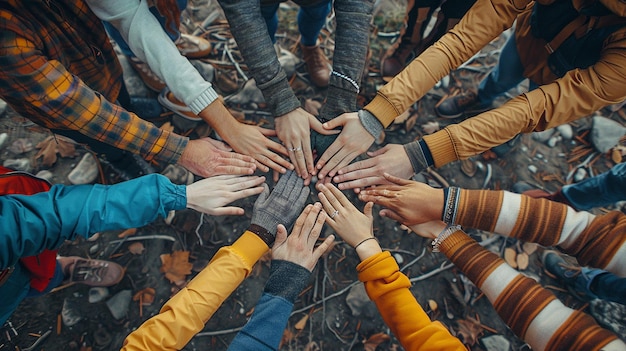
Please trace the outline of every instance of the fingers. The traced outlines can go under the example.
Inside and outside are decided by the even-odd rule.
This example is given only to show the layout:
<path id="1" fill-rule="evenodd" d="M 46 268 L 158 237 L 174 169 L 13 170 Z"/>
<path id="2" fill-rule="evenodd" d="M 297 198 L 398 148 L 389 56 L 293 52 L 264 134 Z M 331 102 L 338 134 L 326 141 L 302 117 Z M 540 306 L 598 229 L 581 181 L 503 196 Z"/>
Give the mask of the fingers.
<path id="1" fill-rule="evenodd" d="M 305 140 L 302 146 L 303 150 L 303 154 L 305 159 L 305 164 L 306 170 L 310 175 L 314 175 L 316 174 L 316 170 L 314 164 L 313 156 L 312 152 L 310 138 L 310 134 Z"/>
<path id="2" fill-rule="evenodd" d="M 323 123 L 323 128 L 327 130 L 331 130 L 341 126 L 345 125 L 347 121 L 347 119 L 344 114 L 339 116 L 327 122 Z"/>
<path id="3" fill-rule="evenodd" d="M 311 210 L 313 209 L 314 205 L 308 204 L 304 209 L 300 215 L 297 219 L 294 225 L 291 235 L 295 235 L 297 236 L 301 235 L 302 229 L 304 225 L 306 219 Z"/>
<path id="4" fill-rule="evenodd" d="M 363 174 L 366 169 L 370 169 L 377 165 L 377 160 L 373 159 L 374 158 L 369 158 L 369 159 L 358 161 L 352 164 L 350 164 L 338 170 L 337 174 L 338 174 L 336 178 L 339 178 L 339 181 L 359 179 L 366 174 Z"/>
<path id="5" fill-rule="evenodd" d="M 374 203 L 372 202 L 367 202 L 364 208 L 364 213 L 369 219 L 373 220 L 373 216 L 372 211 Z"/>
<path id="6" fill-rule="evenodd" d="M 269 129 L 258 127 L 258 128 L 261 133 L 262 134 L 267 137 L 272 137 L 277 135 L 276 131 L 273 129 Z"/>
<path id="7" fill-rule="evenodd" d="M 299 234 L 301 240 L 307 240 L 304 242 L 308 242 L 308 240 L 313 239 L 309 246 L 312 248 L 320 234 L 323 225 L 325 221 L 325 213 L 319 213 L 323 209 L 318 205 L 314 205 L 310 210 L 307 215 L 301 230 Z"/>
<path id="8" fill-rule="evenodd" d="M 333 158 L 334 157 L 336 153 L 340 151 L 342 147 L 341 143 L 337 140 L 335 140 L 326 150 L 318 160 L 316 167 L 321 172 L 318 172 L 319 176 L 318 177 L 323 179 L 326 173 L 322 173 L 321 171 L 329 160 Z"/>
<path id="9" fill-rule="evenodd" d="M 313 252 L 314 258 L 316 261 L 323 255 L 332 248 L 332 244 L 335 240 L 335 236 L 333 235 L 329 235 L 319 246 L 315 248 Z"/>
<path id="10" fill-rule="evenodd" d="M 288 237 L 288 235 L 287 230 L 284 225 L 280 224 L 277 227 L 277 233 L 275 239 L 275 241 L 272 247 L 273 250 L 277 248 L 285 243 Z"/>
<path id="11" fill-rule="evenodd" d="M 319 189 L 321 192 L 319 195 L 320 200 L 325 208 L 328 208 L 327 212 L 331 217 L 334 217 L 333 213 L 337 210 L 339 210 L 344 207 L 331 189 L 332 185 L 319 185 Z"/>
<path id="12" fill-rule="evenodd" d="M 382 217 L 386 217 L 392 219 L 401 223 L 403 223 L 404 219 L 396 212 L 392 210 L 388 209 L 384 209 L 379 212 L 379 213 Z"/>
<path id="13" fill-rule="evenodd" d="M 337 200 L 341 205 L 341 207 L 349 207 L 353 206 L 352 204 L 342 192 L 333 185 L 331 184 L 327 184 L 329 185 L 324 185 L 324 186 L 329 188 L 331 192 Z"/>
<path id="14" fill-rule="evenodd" d="M 386 183 L 385 179 L 377 176 L 372 177 L 368 177 L 352 181 L 344 182 L 337 185 L 339 189 L 344 190 L 351 189 L 355 189 L 355 192 L 360 192 L 359 188 L 363 188 L 368 187 L 374 185 L 378 185 Z"/>
<path id="15" fill-rule="evenodd" d="M 310 122 L 310 128 L 323 135 L 328 135 L 339 134 L 341 130 L 334 130 L 333 128 L 329 129 L 325 129 L 320 121 L 316 118 L 312 116 L 309 118 Z"/>
<path id="16" fill-rule="evenodd" d="M 325 176 L 327 175 L 331 177 L 335 175 L 338 170 L 346 166 L 355 158 L 360 154 L 359 152 L 349 151 L 344 148 L 332 157 L 324 167 L 320 170 L 320 174 Z"/>
<path id="17" fill-rule="evenodd" d="M 394 184 L 401 185 L 407 185 L 415 182 L 410 180 L 404 179 L 397 177 L 385 172 L 383 175 L 385 179 Z"/>
<path id="18" fill-rule="evenodd" d="M 328 214 L 327 221 L 331 222 L 330 224 L 334 223 L 334 219 L 338 212 L 331 204 L 329 200 L 325 195 L 323 192 L 318 194 L 318 197 L 324 209 L 324 211 Z"/>
<path id="19" fill-rule="evenodd" d="M 243 208 L 235 207 L 218 207 L 220 208 L 216 208 L 211 211 L 211 215 L 216 216 L 237 215 L 243 215 L 245 212 Z"/>
<path id="20" fill-rule="evenodd" d="M 305 157 L 306 150 L 301 146 L 289 146 L 288 149 L 289 157 L 294 165 L 297 175 L 303 178 L 307 178 L 308 174 L 307 165 L 307 161 Z M 292 145 L 300 145 L 298 142 Z M 311 157 L 308 157 L 312 159 L 312 155 L 308 155 Z"/>

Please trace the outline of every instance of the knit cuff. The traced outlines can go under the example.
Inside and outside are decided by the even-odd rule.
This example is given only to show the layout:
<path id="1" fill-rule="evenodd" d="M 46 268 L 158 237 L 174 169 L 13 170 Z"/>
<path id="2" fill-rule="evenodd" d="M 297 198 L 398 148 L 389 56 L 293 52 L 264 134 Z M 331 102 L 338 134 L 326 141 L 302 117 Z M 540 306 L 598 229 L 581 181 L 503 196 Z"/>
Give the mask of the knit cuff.
<path id="1" fill-rule="evenodd" d="M 376 117 L 368 111 L 364 110 L 358 110 L 358 116 L 364 128 L 376 139 L 377 139 L 383 131 L 384 127 Z"/>
<path id="2" fill-rule="evenodd" d="M 269 294 L 283 298 L 293 303 L 302 290 L 307 286 L 311 272 L 302 266 L 289 261 L 281 260 L 272 260 L 270 271 L 270 275 L 266 283 L 264 291 Z"/>
<path id="3" fill-rule="evenodd" d="M 411 163 L 413 169 L 415 173 L 419 173 L 425 169 L 429 166 L 427 162 L 426 158 L 424 154 L 419 141 L 414 141 L 403 145 Z"/>
<path id="4" fill-rule="evenodd" d="M 217 100 L 219 96 L 212 86 L 211 86 L 199 95 L 189 106 L 192 112 L 197 115 L 208 106 L 216 100 Z"/>
<path id="5" fill-rule="evenodd" d="M 285 71 L 281 68 L 275 77 L 266 83 L 260 84 L 257 82 L 258 87 L 262 92 L 270 110 L 271 110 L 274 116 L 282 116 L 302 106 L 300 102 L 293 92 L 287 79 Z"/>
<path id="6" fill-rule="evenodd" d="M 457 209 L 459 204 L 460 194 L 460 188 L 456 187 L 448 187 L 444 189 L 444 207 L 442 215 L 442 221 L 449 225 L 456 224 L 456 219 Z"/>
<path id="7" fill-rule="evenodd" d="M 256 224 L 250 224 L 248 231 L 249 231 L 255 234 L 269 247 L 271 247 L 275 240 L 275 236 L 271 232 L 264 228 Z"/>

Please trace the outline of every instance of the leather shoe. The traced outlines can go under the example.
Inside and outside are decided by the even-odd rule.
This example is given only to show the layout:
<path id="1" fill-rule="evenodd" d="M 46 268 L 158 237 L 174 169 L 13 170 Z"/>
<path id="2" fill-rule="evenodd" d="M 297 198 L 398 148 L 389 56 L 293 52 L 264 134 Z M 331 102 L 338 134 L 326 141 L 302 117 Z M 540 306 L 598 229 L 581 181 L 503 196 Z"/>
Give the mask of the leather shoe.
<path id="1" fill-rule="evenodd" d="M 328 59 L 319 45 L 313 46 L 307 46 L 301 45 L 302 53 L 310 79 L 316 87 L 323 88 L 328 86 L 331 72 L 331 66 Z"/>
<path id="2" fill-rule="evenodd" d="M 72 282 L 97 287 L 103 287 L 115 285 L 121 281 L 124 275 L 124 268 L 118 264 L 113 262 L 93 259 L 86 259 L 75 256 L 69 257 L 58 257 L 57 259 L 63 272 L 67 278 L 67 283 Z"/>
<path id="3" fill-rule="evenodd" d="M 485 111 L 491 108 L 491 105 L 480 105 L 477 93 L 471 90 L 459 89 L 444 97 L 436 104 L 435 109 L 436 112 L 439 117 L 452 119 L 463 116 L 466 112 L 470 113 L 471 112 L 477 114 Z"/>

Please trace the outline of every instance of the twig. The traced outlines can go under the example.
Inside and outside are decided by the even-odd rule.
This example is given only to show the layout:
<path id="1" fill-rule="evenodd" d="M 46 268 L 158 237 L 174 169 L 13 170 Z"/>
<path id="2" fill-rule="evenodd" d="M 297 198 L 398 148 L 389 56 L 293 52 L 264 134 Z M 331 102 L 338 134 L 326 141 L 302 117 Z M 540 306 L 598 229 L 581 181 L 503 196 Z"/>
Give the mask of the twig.
<path id="1" fill-rule="evenodd" d="M 411 278 L 410 281 L 413 282 L 421 281 L 429 278 L 454 266 L 454 264 L 450 263 L 446 265 L 444 261 L 440 267 L 432 271 L 422 275 L 418 277 Z"/>
<path id="2" fill-rule="evenodd" d="M 242 329 L 243 329 L 243 325 L 242 327 L 239 327 L 228 329 L 216 331 L 206 332 L 201 332 L 196 334 L 195 337 L 210 336 L 214 336 L 228 334 L 238 332 Z"/>
<path id="3" fill-rule="evenodd" d="M 360 281 L 355 281 L 350 284 L 344 288 L 332 294 L 325 297 L 324 296 L 324 300 L 329 300 L 343 294 L 349 290 L 354 286 L 360 283 Z M 314 307 L 322 303 L 324 301 L 318 301 L 297 310 L 292 311 L 291 315 L 289 316 L 292 316 L 297 313 L 300 313 L 304 311 Z"/>
<path id="4" fill-rule="evenodd" d="M 417 262 L 418 261 L 425 255 L 426 251 L 426 247 L 424 247 L 421 254 L 417 257 L 411 261 L 401 268 L 400 267 L 400 272 L 404 271 L 406 269 Z"/>
<path id="5" fill-rule="evenodd" d="M 119 240 L 114 240 L 109 242 L 108 244 L 113 244 L 126 241 L 151 240 L 152 239 L 162 240 L 166 240 L 174 242 L 176 241 L 176 239 L 170 236 L 166 235 L 144 235 L 146 236 L 129 237 Z"/>
<path id="6" fill-rule="evenodd" d="M 224 47 L 224 51 L 234 65 L 234 66 L 237 71 L 242 77 L 244 80 L 245 81 L 249 80 L 249 79 L 245 73 L 243 71 L 236 60 L 234 58 L 228 45 L 225 45 Z"/>

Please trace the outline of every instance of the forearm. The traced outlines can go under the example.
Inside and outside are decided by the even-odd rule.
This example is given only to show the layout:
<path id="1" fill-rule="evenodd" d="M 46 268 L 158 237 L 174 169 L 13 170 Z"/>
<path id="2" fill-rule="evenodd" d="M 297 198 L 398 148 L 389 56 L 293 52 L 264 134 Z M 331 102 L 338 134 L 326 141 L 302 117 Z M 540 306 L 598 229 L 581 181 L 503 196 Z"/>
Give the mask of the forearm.
<path id="1" fill-rule="evenodd" d="M 388 126 L 396 117 L 402 113 L 412 104 L 423 96 L 442 78 L 471 57 L 488 43 L 511 26 L 518 14 L 522 12 L 529 1 L 493 0 L 478 0 L 457 25 L 416 59 L 411 62 L 407 67 L 382 88 L 378 92 L 376 97 L 365 108 L 376 116 L 384 126 Z"/>
<path id="2" fill-rule="evenodd" d="M 275 116 L 281 116 L 300 107 L 300 102 L 291 89 L 285 72 L 279 62 L 265 22 L 261 14 L 259 1 L 220 0 L 219 2 L 229 23 L 231 31 L 237 43 L 239 49 L 248 68 L 258 87 L 262 91 L 269 108 Z"/>
<path id="3" fill-rule="evenodd" d="M 44 250 L 57 248 L 66 240 L 73 240 L 79 235 L 86 237 L 101 231 L 139 227 L 150 223 L 160 216 L 164 217 L 168 211 L 186 208 L 186 187 L 172 184 L 166 177 L 159 175 L 148 175 L 129 181 L 109 186 L 97 185 L 67 186 L 55 185 L 49 191 L 31 195 L 8 195 L 0 197 L 0 241 L 0 267 L 4 268 L 15 264 L 19 258 L 37 254 Z"/>
<path id="4" fill-rule="evenodd" d="M 180 350 L 189 342 L 194 335 L 203 329 L 205 324 L 224 301 L 239 285 L 249 274 L 256 261 L 268 250 L 268 246 L 254 233 L 246 231 L 233 245 L 221 248 L 215 255 L 207 267 L 202 270 L 193 280 L 166 303 L 159 314 L 146 321 L 126 338 L 122 350 Z"/>
<path id="5" fill-rule="evenodd" d="M 460 230 L 441 242 L 440 249 L 459 269 L 483 291 L 506 324 L 522 339 L 528 342 L 534 350 L 600 350 L 616 350 L 626 347 L 614 334 L 602 328 L 589 316 L 579 311 L 573 310 L 565 306 L 550 292 L 543 288 L 532 279 L 524 276 L 504 263 L 502 259 L 485 249 Z"/>
<path id="6" fill-rule="evenodd" d="M 445 327 L 440 322 L 432 322 L 409 290 L 411 284 L 408 278 L 400 272 L 397 264 L 388 251 L 370 257 L 359 264 L 357 268 L 359 272 L 359 280 L 363 282 L 369 297 L 374 301 L 385 322 L 407 350 L 465 350 L 464 346 L 457 338 L 453 337 Z"/>
<path id="7" fill-rule="evenodd" d="M 150 12 L 146 1 L 132 0 L 112 0 L 108 1 L 86 0 L 89 6 L 99 18 L 110 23 L 115 26 L 126 41 L 135 55 L 148 64 L 155 73 L 164 80 L 174 95 L 190 107 L 194 113 L 198 114 L 218 97 L 211 84 L 204 79 L 185 57 L 181 55 L 176 46 L 162 28 L 158 21 Z"/>

